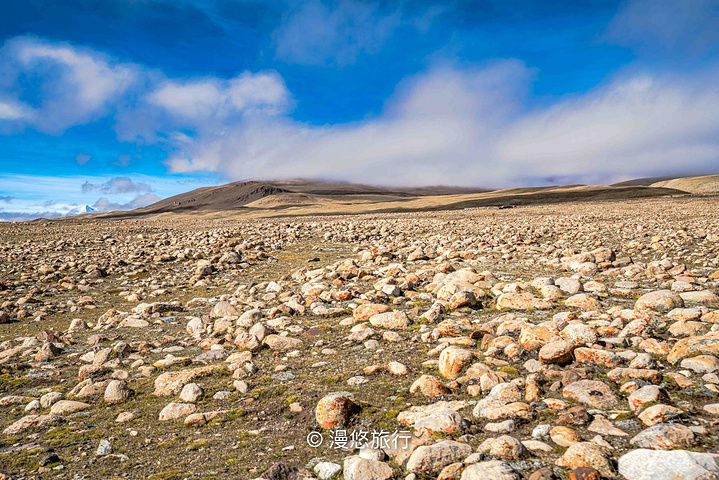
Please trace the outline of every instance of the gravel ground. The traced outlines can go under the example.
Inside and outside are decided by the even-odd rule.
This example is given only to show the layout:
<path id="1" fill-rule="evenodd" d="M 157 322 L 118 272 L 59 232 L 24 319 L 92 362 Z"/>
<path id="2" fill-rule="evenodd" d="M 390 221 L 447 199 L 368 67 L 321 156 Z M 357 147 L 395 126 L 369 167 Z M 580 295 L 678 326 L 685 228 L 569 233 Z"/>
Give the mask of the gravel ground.
<path id="1" fill-rule="evenodd" d="M 0 226 L 0 478 L 141 478 L 164 479 L 234 478 L 461 479 L 719 478 L 719 455 L 713 455 L 719 439 L 719 227 L 716 196 L 680 197 L 422 213 L 283 218 L 258 220 L 194 218 L 37 222 Z"/>

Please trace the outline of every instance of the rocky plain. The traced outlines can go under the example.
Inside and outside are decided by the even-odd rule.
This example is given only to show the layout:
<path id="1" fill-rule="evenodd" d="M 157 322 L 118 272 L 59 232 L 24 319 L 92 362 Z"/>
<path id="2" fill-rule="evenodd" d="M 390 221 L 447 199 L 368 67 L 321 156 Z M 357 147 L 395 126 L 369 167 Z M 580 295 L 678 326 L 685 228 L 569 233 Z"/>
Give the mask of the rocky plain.
<path id="1" fill-rule="evenodd" d="M 0 225 L 0 479 L 350 479 L 646 480 L 719 479 L 719 198 L 682 196 L 434 212 L 260 219 L 195 217 L 46 221 Z"/>

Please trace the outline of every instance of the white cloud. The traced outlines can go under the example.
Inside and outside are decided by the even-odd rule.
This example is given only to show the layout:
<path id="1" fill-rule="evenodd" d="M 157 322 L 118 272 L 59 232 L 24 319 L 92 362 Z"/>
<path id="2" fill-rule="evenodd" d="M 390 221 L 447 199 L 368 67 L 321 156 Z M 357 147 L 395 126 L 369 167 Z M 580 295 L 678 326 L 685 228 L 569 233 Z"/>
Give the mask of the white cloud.
<path id="1" fill-rule="evenodd" d="M 31 74 L 41 78 L 38 91 L 39 102 L 31 104 L 22 103 L 17 99 L 0 105 L 0 119 L 17 121 L 46 133 L 59 134 L 71 126 L 89 122 L 109 113 L 110 104 L 118 99 L 136 79 L 136 66 L 114 63 L 99 53 L 62 44 L 52 43 L 29 37 L 17 37 L 6 42 L 0 53 L 0 66 L 4 71 L 4 87 L 18 95 L 28 88 L 38 88 L 32 83 L 26 84 L 21 81 L 21 76 Z"/>
<path id="2" fill-rule="evenodd" d="M 171 113 L 189 118 L 194 118 L 198 116 L 205 117 L 212 115 L 220 105 L 223 99 L 218 80 L 212 79 L 211 80 L 197 81 L 180 84 L 176 82 L 169 81 L 157 90 L 149 94 L 147 98 L 150 103 L 166 110 Z"/>
<path id="3" fill-rule="evenodd" d="M 319 0 L 312 0 L 303 2 L 296 2 L 295 7 L 289 11 L 274 34 L 277 57 L 282 60 L 309 65 L 318 65 L 329 63 L 344 65 L 354 63 L 361 53 L 373 54 L 378 51 L 401 23 L 401 12 L 397 10 L 388 11 L 378 3 L 350 0 L 343 0 L 330 6 Z M 429 21 L 427 17 L 422 17 L 425 22 Z"/>
<path id="4" fill-rule="evenodd" d="M 426 181 L 464 183 L 474 179 L 464 173 L 447 167 L 468 163 L 469 156 L 487 155 L 497 133 L 511 118 L 532 74 L 520 61 L 501 61 L 484 68 L 461 71 L 449 68 L 440 68 L 404 83 L 380 117 L 350 124 L 321 127 L 302 124 L 286 118 L 253 118 L 223 129 L 208 124 L 194 139 L 183 136 L 175 144 L 180 153 L 168 161 L 171 171 L 186 172 L 197 170 L 221 171 L 231 178 L 261 177 L 266 178 L 309 176 L 360 180 L 372 183 L 422 183 Z"/>
<path id="5" fill-rule="evenodd" d="M 286 112 L 291 105 L 291 97 L 281 76 L 272 71 L 254 72 L 245 71 L 230 79 L 214 78 L 169 79 L 161 73 L 136 64 L 120 63 L 98 52 L 66 44 L 26 37 L 17 37 L 6 42 L 0 50 L 0 123 L 3 133 L 15 133 L 28 126 L 46 133 L 60 134 L 69 127 L 89 123 L 107 115 L 114 115 L 118 140 L 157 143 L 176 128 L 193 128 L 208 121 L 218 122 L 246 115 L 275 115 Z M 122 156 L 114 163 L 119 166 L 129 166 L 129 157 Z M 28 75 L 37 76 L 39 82 L 25 82 L 21 79 Z M 80 165 L 90 159 L 81 154 L 75 159 Z M 26 93 L 37 101 L 26 103 L 21 101 Z"/>
<path id="6" fill-rule="evenodd" d="M 258 73 L 244 72 L 238 76 L 227 81 L 215 78 L 211 78 L 181 82 L 170 80 L 165 81 L 163 85 L 148 94 L 147 101 L 151 104 L 194 124 L 210 117 L 223 118 L 250 111 L 261 111 L 265 113 L 277 114 L 287 106 L 290 96 L 282 78 L 274 72 L 264 72 Z"/>
<path id="7" fill-rule="evenodd" d="M 289 103 L 290 95 L 281 76 L 273 72 L 263 72 L 255 74 L 248 72 L 244 72 L 238 76 L 230 80 L 227 90 L 227 98 L 236 111 L 259 111 L 272 114 L 281 112 Z"/>
<path id="8" fill-rule="evenodd" d="M 73 203 L 67 203 L 50 200 L 30 204 L 22 201 L 17 205 L 13 204 L 10 211 L 0 207 L 0 222 L 5 221 L 25 221 L 40 218 L 55 218 L 62 217 L 84 213 L 83 207 Z"/>

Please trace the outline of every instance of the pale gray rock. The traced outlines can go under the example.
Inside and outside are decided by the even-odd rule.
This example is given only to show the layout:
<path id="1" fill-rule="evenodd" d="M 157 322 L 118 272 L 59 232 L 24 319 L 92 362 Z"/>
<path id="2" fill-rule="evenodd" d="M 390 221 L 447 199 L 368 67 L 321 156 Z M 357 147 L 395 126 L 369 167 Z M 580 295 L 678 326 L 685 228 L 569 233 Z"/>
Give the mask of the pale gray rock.
<path id="1" fill-rule="evenodd" d="M 602 409 L 607 409 L 615 406 L 618 402 L 617 398 L 612 392 L 609 386 L 602 382 L 591 380 L 580 380 L 565 386 L 562 393 L 565 398 L 572 398 L 591 407 Z"/>
<path id="2" fill-rule="evenodd" d="M 630 440 L 630 444 L 640 447 L 654 449 L 661 449 L 665 450 L 688 446 L 694 441 L 694 434 L 688 427 L 678 424 L 660 423 L 642 431 Z"/>
<path id="3" fill-rule="evenodd" d="M 636 449 L 619 458 L 618 465 L 619 473 L 629 480 L 719 480 L 719 455 L 707 453 L 692 452 L 683 450 L 664 451 L 662 450 Z"/>
<path id="4" fill-rule="evenodd" d="M 352 456 L 344 459 L 344 464 L 343 475 L 345 480 L 390 480 L 394 475 L 394 471 L 391 466 L 386 463 L 376 460 L 363 458 L 359 456 Z"/>
<path id="5" fill-rule="evenodd" d="M 190 403 L 194 403 L 202 396 L 203 392 L 201 388 L 195 383 L 187 383 L 182 389 L 180 395 L 180 399 L 184 402 Z"/>
<path id="6" fill-rule="evenodd" d="M 110 454 L 112 451 L 112 447 L 110 442 L 106 439 L 102 439 L 100 442 L 96 451 L 96 455 L 99 456 L 104 456 Z"/>
<path id="7" fill-rule="evenodd" d="M 507 463 L 497 460 L 474 463 L 466 467 L 462 473 L 461 480 L 520 480 L 521 476 Z"/>
<path id="8" fill-rule="evenodd" d="M 314 466 L 314 471 L 317 475 L 320 480 L 329 480 L 342 470 L 342 466 L 332 462 L 321 462 Z"/>
<path id="9" fill-rule="evenodd" d="M 472 448 L 466 444 L 450 440 L 446 440 L 439 443 L 432 445 L 418 447 L 412 454 L 407 463 L 406 470 L 410 472 L 419 472 L 429 474 L 437 474 L 446 466 L 452 463 L 459 462 L 473 452 Z"/>

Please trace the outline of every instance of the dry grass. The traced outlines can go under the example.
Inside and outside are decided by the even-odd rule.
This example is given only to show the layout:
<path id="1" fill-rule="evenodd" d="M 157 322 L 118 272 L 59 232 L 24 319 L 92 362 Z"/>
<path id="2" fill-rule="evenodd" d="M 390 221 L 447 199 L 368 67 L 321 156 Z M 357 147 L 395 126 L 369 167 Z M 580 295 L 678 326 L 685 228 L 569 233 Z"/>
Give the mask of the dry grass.
<path id="1" fill-rule="evenodd" d="M 719 175 L 707 175 L 701 176 L 679 178 L 657 182 L 650 185 L 653 187 L 670 188 L 680 190 L 694 194 L 706 194 L 719 193 Z"/>

